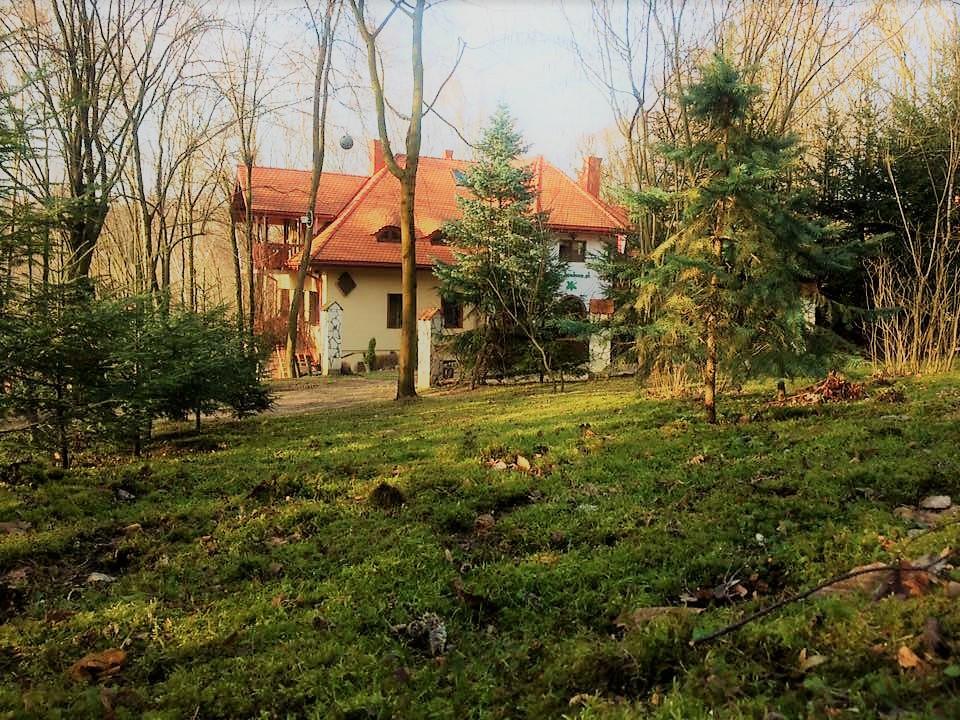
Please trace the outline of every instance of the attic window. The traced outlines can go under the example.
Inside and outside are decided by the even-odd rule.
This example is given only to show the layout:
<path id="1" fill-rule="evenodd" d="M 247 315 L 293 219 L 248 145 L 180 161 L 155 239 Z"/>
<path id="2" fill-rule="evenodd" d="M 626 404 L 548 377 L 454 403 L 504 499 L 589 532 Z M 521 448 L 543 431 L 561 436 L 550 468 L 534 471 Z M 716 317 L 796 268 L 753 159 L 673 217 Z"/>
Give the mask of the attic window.
<path id="1" fill-rule="evenodd" d="M 438 229 L 429 235 L 430 245 L 444 245 L 448 244 L 447 238 L 444 232 Z"/>
<path id="2" fill-rule="evenodd" d="M 456 185 L 462 187 L 467 186 L 467 176 L 465 172 L 459 169 L 455 169 L 451 171 Z"/>
<path id="3" fill-rule="evenodd" d="M 348 272 L 344 272 L 337 278 L 337 286 L 345 297 L 349 295 L 352 290 L 356 288 L 356 283 L 352 277 Z"/>
<path id="4" fill-rule="evenodd" d="M 376 233 L 376 238 L 378 242 L 393 243 L 401 243 L 401 233 L 399 228 L 395 226 L 386 226 Z"/>
<path id="5" fill-rule="evenodd" d="M 586 241 L 578 240 L 573 236 L 559 241 L 559 255 L 560 259 L 567 262 L 580 263 L 585 262 L 586 256 Z"/>

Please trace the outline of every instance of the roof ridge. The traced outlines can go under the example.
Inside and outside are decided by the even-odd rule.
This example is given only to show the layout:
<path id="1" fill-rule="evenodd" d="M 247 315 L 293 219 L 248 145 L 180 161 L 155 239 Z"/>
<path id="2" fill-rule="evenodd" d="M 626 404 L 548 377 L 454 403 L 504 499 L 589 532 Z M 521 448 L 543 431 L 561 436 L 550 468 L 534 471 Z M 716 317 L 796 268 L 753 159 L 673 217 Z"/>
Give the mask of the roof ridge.
<path id="1" fill-rule="evenodd" d="M 311 254 L 311 260 L 316 258 L 323 248 L 330 240 L 337 229 L 354 213 L 361 202 L 390 170 L 385 166 L 369 177 L 367 181 L 362 184 L 332 222 L 315 235 L 315 239 L 319 239 L 324 233 L 328 236 L 314 248 Z"/>
<path id="2" fill-rule="evenodd" d="M 271 170 L 277 170 L 289 172 L 312 173 L 313 168 L 294 168 L 268 165 L 254 164 L 252 169 Z M 371 175 L 340 172 L 329 170 L 322 170 L 320 174 L 328 174 L 356 178 L 369 178 Z M 246 170 L 246 165 L 243 163 L 238 163 L 236 168 Z"/>
<path id="3" fill-rule="evenodd" d="M 622 223 L 605 205 L 599 198 L 593 195 L 585 189 L 577 182 L 573 180 L 565 173 L 548 162 L 550 161 L 545 161 L 547 165 L 560 174 L 568 181 L 584 196 L 593 204 L 603 212 L 610 219 L 614 222 L 613 228 L 623 228 Z"/>

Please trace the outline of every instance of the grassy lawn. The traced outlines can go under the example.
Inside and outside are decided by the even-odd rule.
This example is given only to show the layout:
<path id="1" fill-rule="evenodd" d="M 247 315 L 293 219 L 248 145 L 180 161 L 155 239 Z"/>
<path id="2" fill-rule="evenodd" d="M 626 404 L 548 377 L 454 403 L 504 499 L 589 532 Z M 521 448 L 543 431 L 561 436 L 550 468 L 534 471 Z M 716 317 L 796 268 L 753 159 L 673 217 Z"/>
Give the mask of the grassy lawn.
<path id="1" fill-rule="evenodd" d="M 164 440 L 147 459 L 53 473 L 24 467 L 0 487 L 0 521 L 31 523 L 25 532 L 0 532 L 0 575 L 7 574 L 0 616 L 0 717 L 125 718 L 641 718 L 960 717 L 960 668 L 948 659 L 925 659 L 921 668 L 902 669 L 897 660 L 901 645 L 924 657 L 921 634 L 927 617 L 939 618 L 947 642 L 960 654 L 960 608 L 941 587 L 914 599 L 839 596 L 802 601 L 710 644 L 690 647 L 689 639 L 854 566 L 956 548 L 960 525 L 909 540 L 910 525 L 892 511 L 934 492 L 960 497 L 960 374 L 906 381 L 906 403 L 863 402 L 768 412 L 762 420 L 709 427 L 693 403 L 644 399 L 630 379 L 575 385 L 565 395 L 523 386 L 428 398 L 407 406 L 384 403 L 328 413 L 222 424 L 200 435 Z M 682 604 L 681 597 L 736 579 L 749 591 L 742 600 L 707 602 L 705 612 L 628 619 L 637 608 Z M 100 686 L 71 680 L 67 669 L 88 652 L 123 647 L 126 664 Z M 398 629 L 432 612 L 445 624 L 448 645 L 436 658 L 422 639 Z M 725 402 L 722 410 L 750 414 L 773 393 L 772 385 Z M 397 485 L 407 498 L 401 507 L 379 507 L 369 496 L 382 480 Z M 532 461 L 535 473 L 492 469 L 483 461 L 521 454 Z M 91 571 L 113 575 L 115 582 L 87 583 Z"/>

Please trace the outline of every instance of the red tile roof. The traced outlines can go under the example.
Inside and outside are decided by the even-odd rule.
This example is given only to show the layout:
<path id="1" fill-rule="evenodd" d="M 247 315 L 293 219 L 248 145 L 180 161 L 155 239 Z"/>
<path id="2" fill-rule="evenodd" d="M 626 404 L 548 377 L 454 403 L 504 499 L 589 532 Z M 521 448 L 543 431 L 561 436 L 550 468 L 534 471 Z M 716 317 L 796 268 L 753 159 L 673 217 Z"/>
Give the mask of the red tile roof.
<path id="1" fill-rule="evenodd" d="M 327 265 L 350 264 L 395 266 L 400 264 L 400 245 L 396 243 L 378 242 L 375 235 L 386 226 L 399 226 L 399 182 L 385 167 L 367 179 L 335 220 L 318 234 L 313 256 L 315 263 Z M 592 196 L 567 176 L 540 157 L 534 161 L 535 181 L 540 192 L 539 209 L 549 212 L 548 224 L 555 229 L 606 234 L 622 233 L 628 224 L 626 213 Z M 459 217 L 456 196 L 468 192 L 456 185 L 453 171 L 467 169 L 471 162 L 447 158 L 421 157 L 418 170 L 415 215 L 417 265 L 429 268 L 435 261 L 452 262 L 454 258 L 449 247 L 430 243 L 429 236 L 449 221 Z"/>
<path id="2" fill-rule="evenodd" d="M 549 212 L 548 224 L 552 227 L 558 229 L 622 233 L 628 225 L 627 213 L 622 209 L 608 204 L 591 194 L 554 166 L 539 157 L 534 166 L 536 171 L 540 191 L 538 209 Z"/>
<path id="3" fill-rule="evenodd" d="M 254 166 L 253 171 L 252 203 L 254 215 L 276 215 L 298 217 L 306 212 L 313 171 Z M 318 221 L 329 222 L 335 218 L 369 177 L 326 172 L 321 174 L 315 211 Z M 239 195 L 237 200 L 242 203 L 246 195 L 246 168 L 241 165 L 237 170 Z"/>

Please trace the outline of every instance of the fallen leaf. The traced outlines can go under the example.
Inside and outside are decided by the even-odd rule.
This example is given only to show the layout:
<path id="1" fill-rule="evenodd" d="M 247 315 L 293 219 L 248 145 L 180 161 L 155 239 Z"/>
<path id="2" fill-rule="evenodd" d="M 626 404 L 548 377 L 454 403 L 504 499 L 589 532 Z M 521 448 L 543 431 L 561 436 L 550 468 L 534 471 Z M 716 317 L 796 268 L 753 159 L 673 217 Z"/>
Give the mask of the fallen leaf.
<path id="1" fill-rule="evenodd" d="M 97 572 L 91 572 L 88 576 L 86 580 L 87 583 L 111 583 L 116 581 L 116 578 L 108 574 Z"/>
<path id="2" fill-rule="evenodd" d="M 531 464 L 529 460 L 525 457 L 521 455 L 518 455 L 516 461 L 517 468 L 522 471 L 529 472 L 531 468 Z"/>
<path id="3" fill-rule="evenodd" d="M 893 588 L 894 594 L 910 597 L 918 597 L 927 593 L 931 583 L 931 574 L 925 569 L 911 569 L 917 566 L 909 562 L 901 561 L 900 566 L 894 573 L 893 579 L 894 583 Z"/>
<path id="4" fill-rule="evenodd" d="M 892 572 L 886 563 L 879 562 L 856 567 L 850 570 L 859 574 L 816 591 L 815 596 L 839 595 L 846 595 L 860 593 L 876 596 L 883 592 L 888 585 L 892 576 Z"/>
<path id="5" fill-rule="evenodd" d="M 118 673 L 127 660 L 127 653 L 118 647 L 100 652 L 89 653 L 71 666 L 68 672 L 69 676 L 77 682 L 90 681 L 99 681 L 105 678 L 110 677 Z"/>
<path id="6" fill-rule="evenodd" d="M 579 705 L 586 706 L 590 700 L 595 699 L 594 695 L 586 693 L 578 693 L 570 698 L 567 705 L 571 707 Z"/>
<path id="7" fill-rule="evenodd" d="M 271 600 L 271 605 L 275 608 L 280 608 L 285 600 L 285 595 L 281 593 L 275 596 Z"/>
<path id="8" fill-rule="evenodd" d="M 815 668 L 827 662 L 829 657 L 819 654 L 808 655 L 806 648 L 801 650 L 799 658 L 799 668 L 801 672 L 806 672 Z"/>
<path id="9" fill-rule="evenodd" d="M 924 510 L 942 511 L 951 507 L 952 503 L 951 497 L 947 495 L 934 495 L 923 498 L 919 503 L 919 507 Z"/>
<path id="10" fill-rule="evenodd" d="M 32 527 L 31 523 L 24 521 L 10 521 L 6 522 L 0 522 L 0 532 L 4 532 L 10 534 L 20 534 L 24 533 Z"/>
<path id="11" fill-rule="evenodd" d="M 699 465 L 704 464 L 707 460 L 707 456 L 703 454 L 697 454 L 689 459 L 688 464 L 691 465 Z"/>
<path id="12" fill-rule="evenodd" d="M 899 648 L 897 655 L 899 666 L 903 669 L 909 669 L 918 670 L 922 668 L 923 662 L 909 647 L 904 645 Z"/>
<path id="13" fill-rule="evenodd" d="M 126 526 L 122 529 L 123 535 L 132 535 L 140 533 L 142 530 L 141 524 L 137 523 L 133 523 Z"/>

